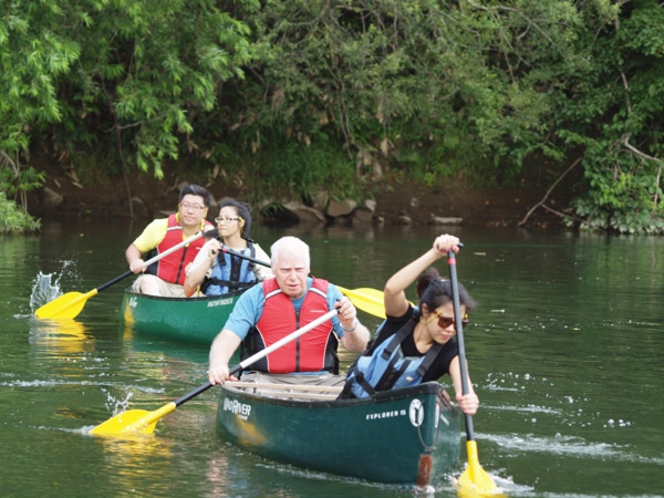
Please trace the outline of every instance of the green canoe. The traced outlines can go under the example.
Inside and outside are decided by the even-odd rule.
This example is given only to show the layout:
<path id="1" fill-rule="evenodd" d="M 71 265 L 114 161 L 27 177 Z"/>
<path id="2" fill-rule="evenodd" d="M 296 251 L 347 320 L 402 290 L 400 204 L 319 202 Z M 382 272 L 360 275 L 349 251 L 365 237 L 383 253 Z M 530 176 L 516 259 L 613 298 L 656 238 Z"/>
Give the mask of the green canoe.
<path id="1" fill-rule="evenodd" d="M 370 398 L 346 400 L 335 400 L 340 388 L 317 386 L 260 384 L 259 392 L 248 383 L 238 382 L 224 384 L 218 407 L 217 420 L 219 431 L 222 437 L 257 454 L 280 462 L 327 473 L 358 478 L 369 481 L 425 487 L 439 483 L 449 483 L 449 473 L 458 462 L 460 451 L 460 412 L 444 399 L 442 387 L 435 381 L 404 389 L 382 392 Z"/>
<path id="2" fill-rule="evenodd" d="M 153 335 L 168 339 L 204 344 L 209 346 L 216 335 L 220 332 L 242 291 L 219 296 L 188 298 L 169 298 L 142 294 L 126 289 L 120 310 L 120 319 L 123 330 Z"/>

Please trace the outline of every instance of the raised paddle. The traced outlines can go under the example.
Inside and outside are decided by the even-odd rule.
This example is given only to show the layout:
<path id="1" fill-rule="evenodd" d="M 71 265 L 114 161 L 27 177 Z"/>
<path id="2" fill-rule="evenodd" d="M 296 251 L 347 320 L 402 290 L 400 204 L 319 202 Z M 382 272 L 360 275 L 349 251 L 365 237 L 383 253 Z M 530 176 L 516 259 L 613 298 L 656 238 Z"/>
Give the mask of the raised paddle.
<path id="1" fill-rule="evenodd" d="M 359 309 L 374 316 L 384 319 L 386 319 L 384 305 L 384 292 L 379 290 L 370 288 L 361 288 L 350 290 L 337 285 L 337 288 L 352 301 L 355 306 Z"/>
<path id="2" fill-rule="evenodd" d="M 385 319 L 383 292 L 372 288 L 361 288 L 353 290 L 346 289 L 335 284 L 338 289 L 350 299 L 357 308 L 370 314 Z M 220 248 L 222 252 L 268 267 L 271 267 L 270 263 L 245 255 L 227 248 Z"/>
<path id="3" fill-rule="evenodd" d="M 87 300 L 104 290 L 134 273 L 130 269 L 128 271 L 95 289 L 84 294 L 79 292 L 69 292 L 38 308 L 35 312 L 36 318 L 45 319 L 73 319 L 81 312 Z M 174 252 L 196 240 L 204 236 L 210 238 L 218 236 L 218 229 L 214 228 L 207 231 L 200 231 L 187 239 L 152 258 L 145 262 L 145 266 L 147 267 Z"/>
<path id="4" fill-rule="evenodd" d="M 468 466 L 457 482 L 461 494 L 473 496 L 502 493 L 496 485 L 490 476 L 481 466 L 479 462 L 476 442 L 474 438 L 472 415 L 465 415 L 465 422 L 467 438 L 467 448 Z M 469 390 L 464 339 L 463 332 L 456 267 L 456 259 L 454 251 L 448 250 L 448 262 L 453 299 L 453 303 L 459 353 L 459 361 L 463 395 L 467 394 Z"/>
<path id="5" fill-rule="evenodd" d="M 117 415 L 90 430 L 91 435 L 117 435 L 131 433 L 150 434 L 154 431 L 157 421 L 174 410 L 181 405 L 209 389 L 213 385 L 208 382 L 174 401 L 169 403 L 154 411 L 150 412 L 143 410 L 130 410 Z M 294 340 L 335 316 L 338 311 L 334 309 L 321 316 L 312 322 L 284 337 L 268 347 L 244 360 L 230 370 L 230 375 L 235 375 L 247 367 L 288 343 Z"/>

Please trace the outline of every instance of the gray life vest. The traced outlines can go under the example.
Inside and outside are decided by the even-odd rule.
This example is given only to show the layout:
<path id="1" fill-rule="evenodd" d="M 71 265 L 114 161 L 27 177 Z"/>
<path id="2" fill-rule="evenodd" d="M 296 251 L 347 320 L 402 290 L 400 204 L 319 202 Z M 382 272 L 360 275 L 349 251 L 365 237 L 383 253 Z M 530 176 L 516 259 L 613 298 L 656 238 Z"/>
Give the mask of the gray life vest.
<path id="1" fill-rule="evenodd" d="M 414 314 L 397 332 L 391 339 L 387 339 L 374 348 L 369 349 L 350 367 L 347 380 L 340 398 L 353 397 L 361 398 L 373 395 L 375 392 L 406 387 L 419 384 L 444 346 L 436 342 L 423 356 L 415 357 L 405 357 L 402 351 L 401 344 L 408 335 L 413 333 L 419 315 Z"/>

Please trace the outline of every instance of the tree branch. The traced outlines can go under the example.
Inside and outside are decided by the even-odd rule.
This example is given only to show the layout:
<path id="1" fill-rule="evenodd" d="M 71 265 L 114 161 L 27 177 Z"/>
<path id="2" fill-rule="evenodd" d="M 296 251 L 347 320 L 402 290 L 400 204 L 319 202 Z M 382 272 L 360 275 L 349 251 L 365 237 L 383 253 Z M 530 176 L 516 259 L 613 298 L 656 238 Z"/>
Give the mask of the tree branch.
<path id="1" fill-rule="evenodd" d="M 573 162 L 563 174 L 559 176 L 556 180 L 547 191 L 541 201 L 536 204 L 530 209 L 526 215 L 518 224 L 519 227 L 525 224 L 530 216 L 536 209 L 544 204 L 551 193 L 558 183 L 577 165 L 581 162 L 581 158 L 579 158 Z M 544 207 L 546 209 L 550 209 L 545 206 Z"/>

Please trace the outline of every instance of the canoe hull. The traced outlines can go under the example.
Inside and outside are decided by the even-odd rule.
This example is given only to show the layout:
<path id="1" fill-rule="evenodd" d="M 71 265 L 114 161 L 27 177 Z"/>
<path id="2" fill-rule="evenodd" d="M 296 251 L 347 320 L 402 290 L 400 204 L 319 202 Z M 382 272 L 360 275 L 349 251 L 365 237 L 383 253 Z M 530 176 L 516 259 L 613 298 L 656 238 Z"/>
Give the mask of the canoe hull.
<path id="1" fill-rule="evenodd" d="M 460 451 L 460 413 L 443 398 L 441 385 L 433 382 L 409 388 L 380 393 L 373 398 L 336 401 L 303 401 L 268 398 L 224 386 L 217 413 L 218 428 L 223 437 L 262 456 L 278 461 L 309 469 L 376 482 L 425 486 L 441 481 L 458 462 Z"/>
<path id="2" fill-rule="evenodd" d="M 221 331 L 241 292 L 221 296 L 190 298 L 168 298 L 137 293 L 127 289 L 124 294 L 120 312 L 120 319 L 122 327 L 136 333 L 152 335 L 167 339 L 210 345 L 215 336 Z"/>

